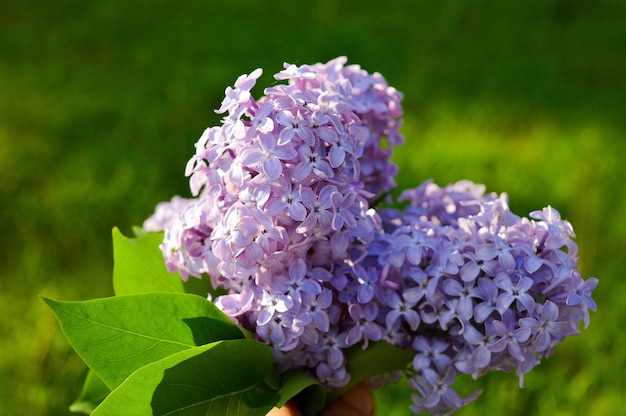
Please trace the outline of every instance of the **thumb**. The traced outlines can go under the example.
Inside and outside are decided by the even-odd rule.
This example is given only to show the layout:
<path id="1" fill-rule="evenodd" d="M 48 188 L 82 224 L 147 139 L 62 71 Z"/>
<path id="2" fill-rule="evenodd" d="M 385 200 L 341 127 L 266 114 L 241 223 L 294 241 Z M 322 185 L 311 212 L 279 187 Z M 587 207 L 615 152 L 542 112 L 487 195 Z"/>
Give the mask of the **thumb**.
<path id="1" fill-rule="evenodd" d="M 346 393 L 330 403 L 328 407 L 321 413 L 321 416 L 375 416 L 375 402 L 372 390 L 364 384 L 358 384 Z"/>

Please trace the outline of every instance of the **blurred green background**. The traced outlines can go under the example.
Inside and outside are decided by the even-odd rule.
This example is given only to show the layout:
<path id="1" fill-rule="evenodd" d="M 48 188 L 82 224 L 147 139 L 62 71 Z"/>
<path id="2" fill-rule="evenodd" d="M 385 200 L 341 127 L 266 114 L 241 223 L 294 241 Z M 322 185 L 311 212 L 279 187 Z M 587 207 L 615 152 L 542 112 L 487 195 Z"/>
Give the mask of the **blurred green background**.
<path id="1" fill-rule="evenodd" d="M 0 281 L 0 410 L 7 415 L 65 415 L 80 387 L 86 369 L 62 335 L 55 320 L 38 296 L 77 300 L 111 295 L 112 252 L 110 235 L 113 225 L 127 233 L 151 214 L 155 204 L 176 194 L 188 195 L 184 166 L 202 129 L 219 121 L 213 110 L 219 106 L 225 89 L 241 74 L 262 66 L 265 70 L 259 86 L 268 86 L 284 61 L 301 64 L 319 62 L 343 55 L 371 72 L 380 71 L 392 85 L 404 93 L 406 145 L 396 153 L 400 188 L 416 186 L 428 177 L 443 185 L 463 178 L 483 183 L 492 191 L 508 193 L 512 210 L 521 215 L 550 204 L 572 222 L 579 238 L 582 275 L 601 279 L 594 294 L 599 306 L 587 331 L 562 343 L 555 354 L 528 375 L 522 391 L 514 374 L 491 374 L 476 382 L 462 379 L 458 388 L 469 393 L 474 385 L 484 389 L 484 394 L 460 414 L 557 415 L 614 415 L 625 408 L 626 334 L 626 278 L 626 218 L 625 168 L 626 144 L 626 1 L 534 0 L 516 3 L 484 0 L 467 2 L 381 1 L 103 1 L 54 0 L 0 2 L 0 252 L 3 258 Z M 379 414 L 407 414 L 408 395 L 397 387 L 380 393 Z"/>

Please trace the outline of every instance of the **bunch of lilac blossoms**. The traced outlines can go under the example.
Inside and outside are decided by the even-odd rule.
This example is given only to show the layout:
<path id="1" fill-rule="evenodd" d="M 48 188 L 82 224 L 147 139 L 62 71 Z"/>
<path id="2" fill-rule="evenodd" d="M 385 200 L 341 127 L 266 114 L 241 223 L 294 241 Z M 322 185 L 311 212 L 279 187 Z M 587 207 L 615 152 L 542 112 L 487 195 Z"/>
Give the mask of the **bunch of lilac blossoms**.
<path id="1" fill-rule="evenodd" d="M 398 168 L 390 161 L 391 147 L 404 141 L 400 134 L 401 94 L 387 84 L 381 74 L 369 74 L 356 65 L 344 66 L 346 58 L 339 58 L 324 64 L 296 66 L 288 65 L 274 77 L 286 83 L 267 88 L 263 97 L 255 101 L 250 91 L 261 74 L 260 69 L 238 78 L 233 88 L 229 87 L 218 113 L 224 114 L 221 125 L 207 129 L 196 144 L 196 153 L 188 163 L 186 171 L 194 198 L 160 206 L 155 215 L 143 225 L 149 229 L 166 231 L 162 247 L 169 270 L 179 272 L 183 277 L 209 275 L 214 286 L 226 289 L 228 294 L 214 299 L 216 305 L 271 346 L 281 369 L 306 368 L 329 386 L 341 386 L 349 381 L 342 349 L 364 338 L 355 331 L 347 342 L 343 325 L 349 305 L 339 294 L 347 288 L 350 273 L 364 274 L 364 279 L 370 279 L 370 294 L 375 282 L 358 265 L 368 245 L 380 231 L 381 222 L 370 205 L 374 199 L 395 187 L 394 177 Z M 359 321 L 357 309 L 352 307 L 350 316 Z"/>
<path id="2" fill-rule="evenodd" d="M 489 371 L 515 369 L 523 386 L 523 376 L 553 351 L 556 345 L 566 336 L 578 333 L 581 321 L 588 325 L 588 309 L 597 309 L 590 293 L 598 283 L 597 278 L 582 279 L 577 269 L 577 250 L 571 225 L 552 207 L 530 213 L 531 219 L 518 217 L 509 210 L 506 195 L 484 194 L 484 187 L 463 181 L 442 189 L 430 182 L 403 193 L 400 199 L 411 203 L 404 211 L 384 210 L 380 212 L 386 232 L 380 237 L 373 255 L 385 270 L 386 286 L 376 293 L 382 304 L 377 321 L 385 324 L 386 329 L 393 332 L 399 346 L 410 346 L 417 351 L 409 372 L 411 385 L 417 390 L 412 410 L 417 413 L 428 411 L 436 414 L 458 409 L 476 397 L 478 393 L 462 399 L 451 386 L 458 374 L 468 374 L 476 378 Z"/>
<path id="3" fill-rule="evenodd" d="M 451 385 L 459 374 L 468 374 L 475 378 L 491 370 L 516 369 L 521 379 L 566 336 L 577 333 L 582 320 L 587 326 L 589 309 L 596 310 L 590 294 L 598 279 L 583 281 L 578 271 L 573 229 L 552 207 L 531 214 L 531 219 L 518 217 L 509 211 L 505 195 L 485 194 L 483 187 L 464 180 L 442 189 L 429 181 L 402 194 L 398 202 L 409 204 L 404 210 L 374 208 L 375 201 L 395 187 L 396 166 L 390 161 L 391 148 L 404 140 L 399 133 L 402 96 L 378 74 L 369 74 L 357 66 L 345 66 L 345 57 L 324 64 L 288 66 L 274 77 L 285 83 L 266 89 L 263 97 L 255 101 L 250 92 L 261 73 L 260 69 L 239 78 L 217 111 L 225 115 L 220 126 L 208 128 L 196 144 L 196 153 L 186 166 L 194 199 L 177 198 L 158 206 L 154 216 L 144 222 L 144 229 L 166 231 L 162 247 L 168 268 L 184 277 L 210 275 L 213 286 L 227 289 L 227 294 L 214 299 L 215 305 L 272 347 L 279 369 L 303 368 L 331 389 L 348 384 L 345 349 L 359 344 L 365 350 L 371 341 L 383 341 L 415 351 L 415 358 L 406 372 L 415 391 L 413 411 L 439 413 L 458 409 L 476 396 L 460 398 Z"/>

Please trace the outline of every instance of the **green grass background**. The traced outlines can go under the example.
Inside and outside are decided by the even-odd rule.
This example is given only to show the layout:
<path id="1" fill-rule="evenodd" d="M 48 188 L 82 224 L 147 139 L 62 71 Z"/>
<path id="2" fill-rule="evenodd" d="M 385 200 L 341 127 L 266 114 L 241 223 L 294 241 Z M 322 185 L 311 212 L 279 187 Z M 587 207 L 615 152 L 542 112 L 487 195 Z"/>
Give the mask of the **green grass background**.
<path id="1" fill-rule="evenodd" d="M 509 193 L 511 209 L 521 215 L 550 204 L 574 225 L 580 249 L 582 274 L 601 279 L 594 296 L 599 304 L 587 331 L 562 343 L 555 354 L 526 377 L 526 388 L 519 390 L 514 374 L 490 374 L 476 382 L 461 379 L 458 388 L 469 393 L 477 385 L 485 393 L 461 415 L 613 415 L 624 409 L 626 358 L 626 258 L 626 192 L 626 3 L 620 0 L 584 1 L 531 0 L 522 2 L 478 1 L 175 1 L 26 1 L 0 2 L 0 347 L 0 410 L 7 415 L 66 415 L 85 374 L 85 366 L 73 352 L 38 295 L 67 300 L 111 296 L 112 249 L 110 235 L 113 225 L 127 232 L 150 214 L 155 204 L 176 194 L 188 195 L 184 167 L 203 128 L 219 121 L 213 110 L 219 106 L 225 88 L 241 74 L 262 66 L 266 71 L 259 84 L 267 87 L 284 62 L 313 63 L 344 55 L 370 72 L 379 71 L 404 94 L 406 146 L 396 151 L 400 188 L 415 186 L 430 177 L 442 185 L 461 179 L 484 183 L 490 191 Z M 410 397 L 396 386 L 379 393 L 379 415 L 404 414 Z"/>

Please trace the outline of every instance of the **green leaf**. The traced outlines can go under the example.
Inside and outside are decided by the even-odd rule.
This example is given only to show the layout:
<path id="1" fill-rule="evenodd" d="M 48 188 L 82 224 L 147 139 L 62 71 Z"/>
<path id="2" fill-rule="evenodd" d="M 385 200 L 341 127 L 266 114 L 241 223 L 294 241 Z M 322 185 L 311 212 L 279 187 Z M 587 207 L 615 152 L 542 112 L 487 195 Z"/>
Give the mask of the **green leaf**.
<path id="1" fill-rule="evenodd" d="M 405 369 L 415 356 L 415 351 L 408 349 L 401 349 L 383 341 L 369 343 L 367 350 L 363 350 L 359 344 L 351 348 L 346 352 L 347 370 L 350 375 L 350 382 L 345 386 L 333 391 L 329 395 L 329 400 L 333 400 L 361 382 L 366 380 L 374 376 Z"/>
<path id="2" fill-rule="evenodd" d="M 153 292 L 167 292 L 184 293 L 183 282 L 178 273 L 171 273 L 167 271 L 162 253 L 158 247 L 163 239 L 163 233 L 150 233 L 134 238 L 127 238 L 115 226 L 112 233 L 113 240 L 114 262 L 113 282 L 116 295 L 128 295 Z"/>
<path id="3" fill-rule="evenodd" d="M 374 391 L 377 412 L 381 415 L 392 416 L 403 416 L 407 414 L 407 409 L 409 409 L 413 403 L 412 396 L 415 392 L 415 390 L 409 386 L 409 382 L 406 376 L 403 378 L 391 383 L 386 384 L 380 388 L 375 390 Z"/>
<path id="4" fill-rule="evenodd" d="M 132 227 L 137 238 L 127 238 L 117 228 L 113 228 L 114 262 L 114 287 L 116 295 L 125 295 L 156 292 L 192 293 L 206 298 L 210 293 L 213 299 L 228 292 L 222 288 L 213 288 L 209 277 L 205 275 L 201 278 L 190 276 L 188 280 L 184 282 L 178 273 L 171 273 L 167 271 L 162 252 L 159 247 L 163 239 L 163 233 L 148 232 L 139 227 Z"/>
<path id="5" fill-rule="evenodd" d="M 219 340 L 242 338 L 243 334 L 235 324 L 209 301 L 197 295 L 170 293 L 152 293 L 148 294 L 123 296 L 79 302 L 61 302 L 43 298 L 55 314 L 64 333 L 75 350 L 93 371 L 113 390 L 134 371 L 148 364 L 183 350 Z"/>
<path id="6" fill-rule="evenodd" d="M 81 392 L 78 398 L 70 406 L 69 410 L 78 413 L 91 414 L 96 407 L 104 400 L 111 391 L 102 380 L 91 369 L 87 375 Z"/>
<path id="7" fill-rule="evenodd" d="M 303 371 L 294 370 L 284 374 L 281 387 L 279 391 L 280 399 L 276 407 L 280 407 L 290 400 L 294 400 L 298 407 L 305 416 L 317 414 L 324 406 L 327 394 L 326 389 L 323 385 Z"/>
<path id="8" fill-rule="evenodd" d="M 279 397 L 276 393 L 264 390 L 262 381 L 273 368 L 272 352 L 268 346 L 260 342 L 249 340 L 230 340 L 217 342 L 177 353 L 138 370 L 108 396 L 102 404 L 94 411 L 93 416 L 183 416 L 264 416 L 277 402 Z"/>

